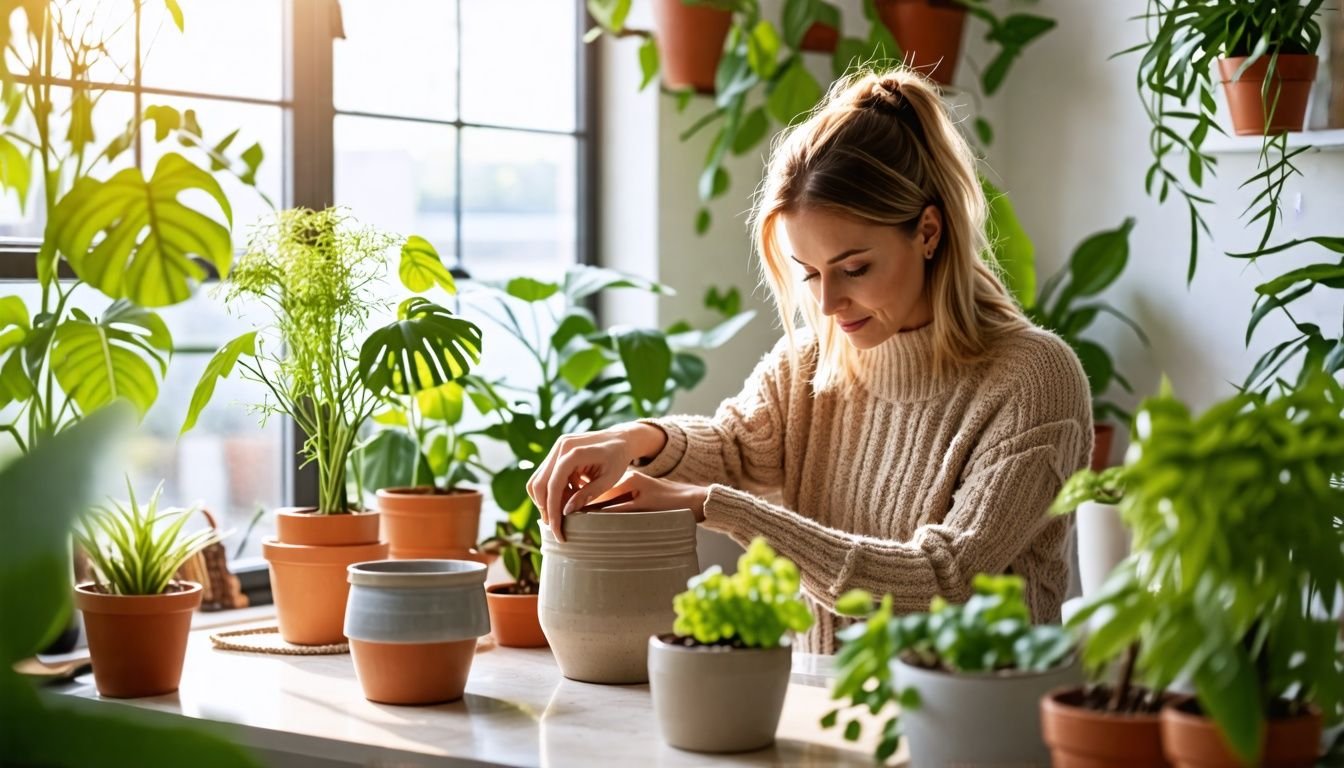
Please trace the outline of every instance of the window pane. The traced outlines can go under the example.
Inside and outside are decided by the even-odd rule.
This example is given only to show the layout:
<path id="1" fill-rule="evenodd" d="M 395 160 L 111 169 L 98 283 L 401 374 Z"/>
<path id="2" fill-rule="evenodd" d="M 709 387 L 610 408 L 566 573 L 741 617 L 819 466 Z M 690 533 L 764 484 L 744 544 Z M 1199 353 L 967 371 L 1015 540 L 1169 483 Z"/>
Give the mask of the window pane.
<path id="1" fill-rule="evenodd" d="M 183 14 L 185 31 L 179 32 L 164 2 L 144 2 L 142 16 L 143 86 L 214 94 L 244 96 L 278 101 L 283 95 L 283 0 L 179 0 Z"/>
<path id="2" fill-rule="evenodd" d="M 57 39 L 57 55 L 52 58 L 51 75 L 58 79 L 68 79 L 71 75 L 69 47 L 78 41 L 84 50 L 78 56 L 88 70 L 88 77 L 95 82 L 131 83 L 133 79 L 134 37 L 134 7 L 132 3 L 101 0 L 66 0 L 37 5 L 53 10 L 64 41 Z M 7 22 L 12 22 L 12 49 L 5 53 L 14 71 L 28 71 L 34 60 L 29 44 L 26 14 L 6 12 Z"/>
<path id="3" fill-rule="evenodd" d="M 280 206 L 284 204 L 283 117 L 283 108 L 215 100 L 159 97 L 147 97 L 146 104 L 163 104 L 181 111 L 194 110 L 206 140 L 212 146 L 236 129 L 238 134 L 225 153 L 234 160 L 254 143 L 260 143 L 264 154 L 256 176 L 256 189 L 246 185 L 233 174 L 221 171 L 215 174 L 233 210 L 234 247 L 241 247 L 246 241 L 247 231 L 259 217 L 271 213 L 271 205 Z M 171 138 L 161 143 L 154 142 L 152 131 L 145 134 L 142 166 L 146 177 L 150 175 L 159 159 L 168 152 L 177 152 L 186 156 L 194 163 L 207 167 L 204 153 L 194 148 L 184 148 Z M 202 191 L 190 190 L 179 196 L 180 201 L 212 216 L 217 216 L 217 205 Z M 242 162 L 235 162 L 235 170 L 243 171 Z M 269 205 L 262 194 L 270 198 Z"/>
<path id="4" fill-rule="evenodd" d="M 525 275 L 554 279 L 576 260 L 576 140 L 570 137 L 497 130 L 463 129 L 463 238 L 464 264 L 474 277 L 489 279 Z"/>
<path id="5" fill-rule="evenodd" d="M 466 122 L 570 131 L 575 129 L 577 47 L 580 43 L 574 3 L 554 0 L 462 0 L 463 37 L 462 118 Z"/>
<path id="6" fill-rule="evenodd" d="M 418 234 L 432 242 L 446 264 L 454 263 L 454 212 L 455 130 L 451 127 L 373 118 L 338 116 L 335 123 L 335 198 L 338 204 L 350 207 L 353 214 L 360 222 L 402 235 Z"/>
<path id="7" fill-rule="evenodd" d="M 457 38 L 454 3 L 447 0 L 403 0 L 390 4 L 385 0 L 342 0 L 341 5 L 345 39 L 336 39 L 334 46 L 334 96 L 336 109 L 448 120 L 454 119 L 456 108 L 456 52 Z"/>

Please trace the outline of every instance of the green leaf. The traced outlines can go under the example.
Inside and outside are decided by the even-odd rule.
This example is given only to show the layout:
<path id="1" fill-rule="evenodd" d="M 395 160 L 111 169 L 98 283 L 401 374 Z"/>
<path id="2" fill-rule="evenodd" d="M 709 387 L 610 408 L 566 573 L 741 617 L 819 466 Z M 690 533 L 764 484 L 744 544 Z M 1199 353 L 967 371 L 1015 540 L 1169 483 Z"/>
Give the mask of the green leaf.
<path id="1" fill-rule="evenodd" d="M 21 212 L 25 211 L 28 194 L 32 185 L 32 167 L 28 157 L 13 143 L 4 136 L 0 136 L 0 188 L 13 190 L 18 198 Z"/>
<path id="2" fill-rule="evenodd" d="M 162 105 L 148 105 L 144 111 L 144 121 L 154 122 L 155 130 L 154 136 L 156 142 L 162 142 L 170 133 L 179 129 L 182 124 L 181 114 L 173 107 Z"/>
<path id="3" fill-rule="evenodd" d="M 697 211 L 694 228 L 697 235 L 702 235 L 707 232 L 711 225 L 711 214 L 707 208 L 702 207 Z"/>
<path id="4" fill-rule="evenodd" d="M 437 283 L 449 295 L 456 294 L 457 290 L 452 275 L 431 243 L 422 237 L 413 235 L 407 238 L 401 249 L 399 268 L 399 276 L 402 283 L 408 290 L 417 293 L 424 292 Z"/>
<path id="5" fill-rule="evenodd" d="M 75 319 L 68 320 L 57 327 L 51 355 L 51 365 L 57 381 L 83 414 L 88 414 L 120 398 L 128 399 L 143 416 L 158 395 L 158 375 L 145 359 L 146 355 L 159 364 L 159 377 L 166 371 L 166 362 L 153 351 L 172 349 L 167 328 L 157 316 L 144 310 L 119 303 L 124 310 L 119 318 L 113 314 L 119 308 L 117 303 L 101 323 Z M 127 330 L 120 326 L 128 324 L 140 330 Z"/>
<path id="6" fill-rule="evenodd" d="M 863 64 L 867 58 L 869 48 L 864 40 L 856 38 L 843 38 L 837 43 L 837 48 L 832 57 L 832 73 L 837 79 L 847 73 L 852 69 Z"/>
<path id="7" fill-rule="evenodd" d="M 773 25 L 762 18 L 753 26 L 747 38 L 747 58 L 749 66 L 761 79 L 768 79 L 773 75 L 777 65 L 777 59 L 781 42 Z"/>
<path id="8" fill-rule="evenodd" d="M 359 451 L 362 481 L 368 489 L 402 488 L 433 483 L 433 475 L 427 461 L 412 438 L 403 430 L 382 430 Z M 413 472 L 417 473 L 413 479 Z"/>
<path id="9" fill-rule="evenodd" d="M 704 169 L 699 179 L 698 190 L 701 201 L 707 202 L 724 194 L 730 185 L 730 177 L 726 170 L 719 165 L 715 164 Z"/>
<path id="10" fill-rule="evenodd" d="M 527 482 L 533 474 L 531 470 L 514 467 L 503 470 L 493 477 L 491 483 L 492 494 L 499 507 L 506 512 L 513 512 L 520 509 L 523 505 L 529 501 L 526 488 Z"/>
<path id="11" fill-rule="evenodd" d="M 1010 199 L 981 175 L 980 182 L 988 203 L 988 215 L 986 223 L 986 234 L 990 244 L 990 253 L 997 263 L 1006 287 L 1022 308 L 1031 308 L 1036 302 L 1036 276 L 1033 243 L 1018 219 Z"/>
<path id="12" fill-rule="evenodd" d="M 509 280 L 505 289 L 507 294 L 528 303 L 546 300 L 560 291 L 560 285 L 552 282 L 545 282 L 525 277 L 520 277 Z"/>
<path id="13" fill-rule="evenodd" d="M 836 601 L 835 610 L 839 615 L 854 617 L 865 617 L 872 613 L 874 605 L 871 595 L 867 591 L 857 589 L 848 591 Z"/>
<path id="14" fill-rule="evenodd" d="M 643 41 L 638 50 L 638 56 L 641 72 L 641 80 L 638 90 L 642 91 L 650 85 L 657 77 L 660 68 L 659 53 L 655 38 L 651 36 Z"/>
<path id="15" fill-rule="evenodd" d="M 560 369 L 560 376 L 576 390 L 583 389 L 611 362 L 600 347 L 591 347 L 573 354 L 562 363 Z"/>
<path id="16" fill-rule="evenodd" d="M 242 153 L 241 158 L 247 170 L 238 177 L 241 182 L 251 186 L 255 186 L 256 180 L 256 173 L 264 157 L 264 152 L 259 142 L 255 143 Z"/>
<path id="17" fill-rule="evenodd" d="M 1086 239 L 1076 248 L 1069 261 L 1070 281 L 1061 295 L 1061 303 L 1067 303 L 1068 299 L 1099 294 L 1116 280 L 1125 267 L 1129 252 L 1128 237 L 1136 222 L 1132 217 L 1126 219 L 1119 228 L 1096 233 Z"/>
<path id="18" fill-rule="evenodd" d="M 815 10 L 818 4 L 815 0 L 786 0 L 783 12 L 783 35 L 785 43 L 792 49 L 797 49 L 806 33 L 816 19 Z"/>
<path id="19" fill-rule="evenodd" d="M 631 7 L 631 0 L 587 0 L 586 7 L 591 17 L 603 28 L 612 32 L 619 32 L 623 30 L 625 22 Z"/>
<path id="20" fill-rule="evenodd" d="M 1302 281 L 1310 281 L 1316 283 L 1325 283 L 1329 281 L 1344 278 L 1344 261 L 1339 264 L 1319 263 L 1291 270 L 1270 281 L 1256 287 L 1257 294 L 1266 295 L 1275 295 L 1296 283 Z"/>
<path id="21" fill-rule="evenodd" d="M 482 331 L 475 324 L 452 315 L 449 310 L 419 297 L 413 297 L 402 302 L 398 310 L 398 320 L 372 332 L 361 347 L 359 362 L 360 376 L 367 389 L 382 396 L 409 395 L 453 381 L 469 373 L 473 365 L 479 362 L 482 345 Z"/>
<path id="22" fill-rule="evenodd" d="M 741 156 L 763 140 L 769 129 L 769 122 L 764 107 L 758 107 L 747 113 L 733 138 L 731 149 L 732 154 Z"/>
<path id="23" fill-rule="evenodd" d="M 857 720 L 851 720 L 846 726 L 844 733 L 845 740 L 850 741 L 857 741 L 861 734 L 861 723 Z"/>
<path id="24" fill-rule="evenodd" d="M 663 295 L 674 295 L 675 291 L 669 287 L 643 278 L 606 268 L 578 265 L 567 270 L 563 288 L 568 303 L 576 304 L 590 296 L 609 289 L 630 288 Z"/>
<path id="25" fill-rule="evenodd" d="M 655 402 L 664 396 L 671 367 L 672 354 L 665 337 L 655 330 L 635 329 L 617 329 L 613 333 L 631 388 L 632 395 L 639 400 Z"/>
<path id="26" fill-rule="evenodd" d="M 425 418 L 453 425 L 460 423 L 464 410 L 464 390 L 461 384 L 456 381 L 421 390 L 416 393 L 417 406 Z"/>
<path id="27" fill-rule="evenodd" d="M 781 124 L 790 125 L 796 118 L 809 112 L 815 107 L 822 95 L 822 88 L 808 71 L 799 57 L 794 57 L 776 83 L 774 89 L 767 97 L 766 106 L 771 116 Z"/>
<path id="28" fill-rule="evenodd" d="M 698 356 L 687 353 L 679 352 L 674 354 L 670 375 L 676 386 L 684 390 L 690 390 L 697 386 L 705 377 L 707 370 L 704 361 Z"/>
<path id="29" fill-rule="evenodd" d="M 257 332 L 253 331 L 243 334 L 227 343 L 218 350 L 207 364 L 202 375 L 193 393 L 188 410 L 179 434 L 184 434 L 194 426 L 200 414 L 212 397 L 217 381 L 230 375 L 235 364 L 241 355 L 254 357 Z"/>
<path id="30" fill-rule="evenodd" d="M 597 328 L 591 317 L 585 312 L 571 311 L 557 326 L 551 337 L 551 346 L 558 351 L 563 350 L 568 343 L 575 338 L 584 336 L 596 332 Z"/>
<path id="31" fill-rule="evenodd" d="M 991 125 L 987 120 L 982 117 L 977 117 L 973 123 L 975 132 L 981 144 L 987 146 L 993 143 L 993 130 Z"/>
<path id="32" fill-rule="evenodd" d="M 193 190 L 204 191 L 215 199 L 231 223 L 232 211 L 216 179 L 174 152 L 160 159 L 150 180 L 146 182 L 137 168 L 124 169 L 105 182 L 82 176 L 55 208 L 47 231 L 79 277 L 114 299 L 125 297 L 142 306 L 153 307 L 175 304 L 189 298 L 195 285 L 208 275 L 196 259 L 207 261 L 222 276 L 230 270 L 232 252 L 228 228 L 177 201 L 178 194 Z M 94 238 L 101 234 L 103 239 L 93 246 Z"/>
<path id="33" fill-rule="evenodd" d="M 837 724 L 838 716 L 840 712 L 839 708 L 828 712 L 821 718 L 820 723 L 823 728 L 832 728 Z"/>
<path id="34" fill-rule="evenodd" d="M 183 12 L 179 4 L 178 0 L 164 0 L 165 5 L 180 33 L 185 31 Z"/>
<path id="35" fill-rule="evenodd" d="M 1114 366 L 1110 356 L 1102 346 L 1087 340 L 1077 339 L 1072 341 L 1072 345 L 1089 380 L 1092 396 L 1097 396 L 1105 392 L 1114 377 Z"/>
<path id="36" fill-rule="evenodd" d="M 1263 718 L 1259 708 L 1260 692 L 1254 669 L 1238 648 L 1229 652 L 1218 653 L 1216 661 L 1221 667 L 1209 662 L 1195 671 L 1194 680 L 1200 705 L 1215 723 L 1235 753 L 1248 764 L 1257 759 L 1262 746 L 1261 729 Z"/>

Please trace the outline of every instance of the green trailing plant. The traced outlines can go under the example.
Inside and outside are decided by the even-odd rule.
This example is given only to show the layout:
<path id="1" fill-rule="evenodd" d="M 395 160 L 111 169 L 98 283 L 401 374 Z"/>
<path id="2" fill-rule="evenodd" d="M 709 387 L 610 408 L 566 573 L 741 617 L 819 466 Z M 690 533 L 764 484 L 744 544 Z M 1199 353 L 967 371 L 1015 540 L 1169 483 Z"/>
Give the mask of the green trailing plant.
<path id="1" fill-rule="evenodd" d="M 1118 504 L 1124 497 L 1126 480 L 1124 467 L 1110 467 L 1099 472 L 1088 469 L 1079 470 L 1066 481 L 1053 503 L 1050 510 L 1051 514 L 1066 514 L 1073 511 L 1081 504 L 1089 501 L 1107 504 Z"/>
<path id="2" fill-rule="evenodd" d="M 1147 193 L 1164 203 L 1173 190 L 1184 199 L 1191 223 L 1187 281 L 1193 280 L 1197 263 L 1200 232 L 1210 233 L 1201 209 L 1213 201 L 1201 193 L 1205 179 L 1214 175 L 1217 160 L 1203 149 L 1210 132 L 1225 133 L 1218 124 L 1212 72 L 1218 57 L 1248 57 L 1236 73 L 1237 77 L 1262 58 L 1269 57 L 1262 95 L 1268 127 L 1279 97 L 1272 89 L 1279 55 L 1315 53 L 1322 36 L 1318 19 L 1324 0 L 1272 0 L 1242 3 L 1236 0 L 1150 0 L 1145 15 L 1146 41 L 1120 53 L 1140 52 L 1142 56 L 1137 73 L 1137 88 L 1152 126 L 1148 142 L 1153 160 L 1144 180 Z M 1310 147 L 1301 147 L 1288 151 L 1286 134 L 1265 134 L 1257 172 L 1241 186 L 1263 185 L 1245 214 L 1252 214 L 1247 223 L 1264 222 L 1257 253 L 1265 250 L 1281 214 L 1280 200 L 1286 180 L 1299 172 L 1292 160 Z"/>
<path id="3" fill-rule="evenodd" d="M 1133 386 L 1116 368 L 1109 352 L 1099 344 L 1080 336 L 1100 314 L 1107 313 L 1119 319 L 1131 328 L 1145 346 L 1149 343 L 1146 334 L 1131 318 L 1110 304 L 1096 297 L 1112 285 L 1124 270 L 1129 254 L 1128 237 L 1134 226 L 1134 218 L 1127 218 L 1118 228 L 1095 233 L 1087 238 L 1073 251 L 1066 266 L 1045 282 L 1035 303 L 1026 310 L 1033 322 L 1058 334 L 1076 353 L 1088 378 L 1092 396 L 1094 417 L 1098 422 L 1111 417 L 1128 424 L 1131 415 L 1118 405 L 1102 398 L 1112 383 L 1119 384 L 1126 392 L 1133 393 Z"/>
<path id="4" fill-rule="evenodd" d="M 1036 671 L 1051 669 L 1065 663 L 1075 650 L 1072 635 L 1057 625 L 1033 625 L 1024 595 L 1024 583 L 1020 576 L 977 574 L 973 582 L 973 594 L 965 604 L 953 604 L 935 596 L 928 612 L 894 616 L 892 597 L 886 594 L 876 606 L 870 593 L 860 590 L 849 591 L 836 602 L 837 613 L 865 619 L 837 633 L 843 644 L 836 658 L 837 680 L 832 689 L 832 698 L 842 702 L 840 707 L 827 713 L 820 722 L 824 728 L 837 727 L 841 718 L 862 709 L 875 716 L 894 703 L 906 711 L 920 706 L 919 690 L 909 686 L 899 690 L 893 678 L 892 663 L 896 658 L 915 666 L 952 673 L 1011 670 Z M 875 757 L 883 762 L 898 750 L 902 733 L 898 714 L 885 720 Z M 862 723 L 854 716 L 845 723 L 844 737 L 852 742 L 862 736 Z"/>
<path id="5" fill-rule="evenodd" d="M 666 414 L 677 392 L 693 389 L 705 376 L 705 362 L 695 351 L 716 348 L 730 339 L 754 317 L 754 311 L 740 311 L 741 298 L 735 290 L 709 293 L 706 301 L 723 319 L 705 331 L 681 321 L 665 329 L 624 327 L 600 328 L 587 304 L 607 290 L 638 290 L 655 296 L 674 293 L 666 286 L 608 269 L 580 265 L 570 268 L 560 283 L 519 276 L 500 285 L 482 286 L 471 301 L 498 329 L 521 344 L 533 366 L 532 386 L 492 380 L 473 374 L 463 380 L 474 406 L 493 422 L 478 434 L 506 445 L 511 453 L 509 464 L 490 473 L 493 498 L 506 517 L 497 524 L 496 534 L 482 543 L 483 551 L 499 552 L 520 589 L 534 592 L 541 566 L 539 514 L 527 496 L 526 483 L 561 435 L 600 429 L 637 419 Z"/>
<path id="6" fill-rule="evenodd" d="M 717 564 L 691 579 L 687 590 L 674 597 L 673 605 L 676 615 L 674 633 L 699 645 L 715 645 L 739 648 L 778 648 L 789 632 L 804 632 L 812 626 L 814 618 L 801 597 L 799 572 L 793 562 L 775 553 L 762 537 L 755 537 L 739 560 L 736 574 L 726 575 Z"/>
<path id="7" fill-rule="evenodd" d="M 182 529 L 190 517 L 200 511 L 199 507 L 159 510 L 161 482 L 144 508 L 139 504 L 128 477 L 127 481 L 128 503 L 109 500 L 111 506 L 94 507 L 80 519 L 75 531 L 76 540 L 93 564 L 95 585 L 108 594 L 128 596 L 164 594 L 182 564 L 204 548 L 221 540 L 218 532 L 210 527 L 186 535 Z"/>
<path id="8" fill-rule="evenodd" d="M 1344 483 L 1344 385 L 1317 370 L 1306 382 L 1273 396 L 1242 391 L 1195 416 L 1164 386 L 1160 395 L 1144 402 L 1136 420 L 1136 438 L 1125 471 L 1126 492 L 1119 511 L 1133 534 L 1132 552 L 1103 587 L 1070 621 L 1081 627 L 1098 618 L 1083 651 L 1089 667 L 1105 664 L 1138 646 L 1136 674 L 1151 690 L 1162 690 L 1182 676 L 1192 681 L 1201 710 L 1212 718 L 1240 759 L 1253 762 L 1261 750 L 1262 721 L 1277 714 L 1295 714 L 1314 704 L 1332 724 L 1344 715 L 1344 663 L 1339 653 L 1339 623 L 1332 616 L 1344 587 Z"/>
<path id="9" fill-rule="evenodd" d="M 227 173 L 252 186 L 263 154 L 259 144 L 233 155 L 229 153 L 238 131 L 209 143 L 193 111 L 148 104 L 115 137 L 95 134 L 94 125 L 101 99 L 124 82 L 95 83 L 92 72 L 130 72 L 130 62 L 115 61 L 105 40 L 116 32 L 72 2 L 13 2 L 0 5 L 0 41 L 7 51 L 0 65 L 0 190 L 15 192 L 22 209 L 39 206 L 47 223 L 34 266 L 42 298 L 31 308 L 20 296 L 0 296 L 0 406 L 7 414 L 0 428 L 21 451 L 28 451 L 116 399 L 127 399 L 144 415 L 156 399 L 174 346 L 171 332 L 154 309 L 185 301 L 211 272 L 222 275 L 230 270 L 232 209 L 216 178 Z M 125 168 L 128 150 L 158 145 L 183 151 L 165 151 L 148 178 L 136 167 Z M 75 306 L 86 299 L 75 295 L 86 285 L 110 301 L 100 314 Z M 126 3 L 124 24 L 135 24 L 134 4 Z M 175 2 L 168 2 L 179 30 L 185 24 Z M 62 72 L 70 86 L 52 86 L 53 72 Z"/>
<path id="10" fill-rule="evenodd" d="M 785 0 L 778 22 L 764 17 L 759 0 L 684 0 L 687 4 L 711 7 L 733 15 L 715 78 L 714 108 L 680 134 L 682 142 L 709 127 L 718 125 L 696 187 L 701 203 L 694 223 L 698 235 L 707 232 L 713 221 L 707 204 L 727 193 L 732 181 L 723 164 L 730 154 L 738 156 L 756 152 L 779 127 L 787 126 L 813 111 L 827 90 L 807 68 L 801 44 L 805 34 L 815 22 L 842 29 L 840 8 L 824 0 Z M 999 18 L 984 0 L 955 0 L 990 28 L 984 38 L 999 49 L 980 77 L 982 93 L 988 97 L 998 92 L 1013 62 L 1030 43 L 1056 26 L 1052 19 L 1020 12 Z M 900 64 L 902 56 L 899 45 L 879 16 L 874 0 L 863 0 L 867 29 L 866 37 L 841 37 L 830 60 L 834 80 L 858 68 L 884 68 Z M 645 37 L 637 53 L 642 75 L 641 90 L 657 79 L 660 57 L 652 34 L 628 29 L 625 25 L 633 0 L 588 0 L 587 8 L 596 25 L 584 37 L 589 43 L 604 33 L 620 36 L 634 34 Z M 987 146 L 992 140 L 992 128 L 981 117 L 974 122 L 976 136 Z M 685 109 L 694 93 L 688 90 L 678 94 L 678 112 Z"/>

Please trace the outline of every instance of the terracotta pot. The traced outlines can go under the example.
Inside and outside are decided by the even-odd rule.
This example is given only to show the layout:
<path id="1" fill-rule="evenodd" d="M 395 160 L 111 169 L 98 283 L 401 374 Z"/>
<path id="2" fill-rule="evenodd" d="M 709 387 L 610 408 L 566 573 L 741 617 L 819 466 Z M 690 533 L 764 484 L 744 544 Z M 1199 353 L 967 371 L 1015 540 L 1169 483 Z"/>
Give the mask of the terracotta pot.
<path id="1" fill-rule="evenodd" d="M 463 696 L 478 637 L 491 631 L 483 589 L 486 567 L 478 562 L 451 560 L 386 560 L 351 564 L 347 570 L 350 592 L 343 631 L 349 639 L 357 676 L 367 699 L 388 704 L 425 704 L 457 700 Z"/>
<path id="2" fill-rule="evenodd" d="M 95 684 L 100 694 L 107 697 L 128 698 L 160 695 L 176 691 L 179 686 L 192 614 L 201 603 L 202 586 L 193 582 L 180 583 L 186 588 L 179 591 L 149 596 L 127 596 L 104 594 L 90 582 L 76 586 L 76 604 L 82 613 L 94 670 Z"/>
<path id="3" fill-rule="evenodd" d="M 1161 727 L 1164 752 L 1175 768 L 1238 768 L 1244 764 L 1236 758 L 1213 721 L 1198 714 L 1194 699 L 1187 698 L 1163 708 L 1161 716 Z M 1322 714 L 1313 708 L 1309 713 L 1295 717 L 1272 718 L 1266 722 L 1262 754 L 1257 764 L 1263 768 L 1312 768 L 1319 758 L 1322 730 Z"/>
<path id="4" fill-rule="evenodd" d="M 900 47 L 905 62 L 940 85 L 950 85 L 955 77 L 965 22 L 965 8 L 952 0 L 876 0 L 876 9 L 881 20 L 890 31 Z"/>
<path id="5" fill-rule="evenodd" d="M 321 645 L 345 642 L 343 630 L 349 586 L 346 576 L 346 568 L 353 563 L 387 558 L 388 544 L 379 542 L 342 546 L 318 546 L 281 543 L 272 537 L 263 541 L 263 554 L 270 567 L 271 586 L 281 637 L 288 642 L 301 645 Z"/>
<path id="6" fill-rule="evenodd" d="M 462 554 L 469 553 L 478 539 L 482 495 L 476 491 L 455 489 L 443 491 L 431 486 L 427 487 L 379 489 L 376 494 L 381 515 L 382 539 L 389 543 L 391 559 L 459 559 Z"/>
<path id="7" fill-rule="evenodd" d="M 1131 545 L 1131 535 L 1121 518 L 1117 505 L 1088 501 L 1080 504 L 1075 513 L 1078 565 L 1078 574 L 1083 596 L 1089 598 L 1097 594 L 1113 570 L 1129 553 Z"/>
<path id="8" fill-rule="evenodd" d="M 789 680 L 792 659 L 791 644 L 769 649 L 738 649 L 716 646 L 686 646 L 670 642 L 674 636 L 655 637 L 648 639 L 648 659 L 649 681 L 654 708 L 664 740 L 673 747 L 700 752 L 725 753 L 762 749 L 774 742 Z"/>
<path id="9" fill-rule="evenodd" d="M 696 522 L 690 510 L 617 513 L 589 512 L 564 519 L 566 542 L 558 543 L 547 527 L 541 526 L 543 559 L 540 583 L 539 620 L 563 675 L 584 682 L 619 684 L 647 682 L 647 638 L 671 630 L 675 617 L 671 599 L 686 589 L 688 580 L 699 573 L 696 549 Z"/>
<path id="10" fill-rule="evenodd" d="M 486 599 L 489 611 L 493 637 L 500 646 L 526 648 L 545 647 L 548 643 L 539 621 L 538 612 L 539 595 L 535 594 L 527 595 L 510 594 L 505 591 L 512 587 L 513 583 L 491 585 L 486 588 Z"/>
<path id="11" fill-rule="evenodd" d="M 897 659 L 891 662 L 895 681 L 900 688 L 909 686 L 917 689 L 921 702 L 919 707 L 903 712 L 901 717 L 908 743 L 911 765 L 923 766 L 978 765 L 1049 766 L 1050 754 L 1043 740 L 1040 719 L 1040 698 L 1055 688 L 1082 685 L 1083 674 L 1077 662 L 1040 672 L 952 673 L 911 666 Z"/>
<path id="12" fill-rule="evenodd" d="M 654 19 L 654 33 L 660 57 L 660 70 L 663 87 L 668 90 L 679 90 L 689 87 L 702 94 L 713 94 L 715 90 L 715 75 L 731 22 L 731 13 L 707 7 L 686 5 L 680 0 L 655 0 L 653 5 Z"/>
<path id="13" fill-rule="evenodd" d="M 1042 731 L 1054 768 L 1167 768 L 1170 763 L 1163 757 L 1159 714 L 1125 715 L 1105 712 L 1084 708 L 1084 689 L 1075 687 L 1053 691 L 1040 701 Z"/>
<path id="14" fill-rule="evenodd" d="M 820 22 L 814 22 L 803 35 L 799 46 L 799 50 L 824 53 L 832 53 L 837 49 L 839 38 L 839 31 L 836 27 Z"/>
<path id="15" fill-rule="evenodd" d="M 1090 468 L 1094 471 L 1101 471 L 1109 466 L 1111 449 L 1113 444 L 1115 428 L 1112 424 L 1106 423 L 1094 424 L 1094 442 L 1091 459 Z"/>
<path id="16" fill-rule="evenodd" d="M 1239 135 L 1264 135 L 1303 130 L 1308 99 L 1318 67 L 1318 57 L 1314 55 L 1282 54 L 1276 60 L 1274 80 L 1278 87 L 1271 85 L 1268 94 L 1261 95 L 1269 62 L 1269 55 L 1261 57 L 1234 82 L 1232 78 L 1247 57 L 1219 58 L 1218 65 L 1235 133 Z M 1273 109 L 1273 119 L 1266 130 L 1266 105 Z"/>
<path id="17" fill-rule="evenodd" d="M 288 507 L 276 509 L 276 539 L 283 544 L 322 546 L 342 546 L 368 544 L 379 541 L 380 516 L 378 512 L 361 512 L 326 515 L 317 514 L 313 508 Z"/>

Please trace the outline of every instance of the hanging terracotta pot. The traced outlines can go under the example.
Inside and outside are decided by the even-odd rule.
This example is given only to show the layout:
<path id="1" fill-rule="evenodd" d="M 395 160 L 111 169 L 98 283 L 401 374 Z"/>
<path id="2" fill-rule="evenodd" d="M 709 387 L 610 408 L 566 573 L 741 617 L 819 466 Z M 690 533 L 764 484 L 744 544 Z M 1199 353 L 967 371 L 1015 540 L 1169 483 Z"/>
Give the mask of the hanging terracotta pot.
<path id="1" fill-rule="evenodd" d="M 689 87 L 702 94 L 713 94 L 715 90 L 715 75 L 731 22 L 731 16 L 729 12 L 702 6 L 685 5 L 681 0 L 655 0 L 653 5 L 654 17 L 654 33 L 659 52 L 662 86 L 668 90 L 680 90 Z"/>
<path id="2" fill-rule="evenodd" d="M 510 591 L 517 585 L 511 582 L 486 587 L 486 599 L 490 615 L 492 635 L 500 646 L 526 648 L 546 647 L 548 643 L 539 621 L 538 612 L 539 594 L 515 594 Z"/>
<path id="3" fill-rule="evenodd" d="M 391 559 L 460 559 L 483 560 L 483 556 L 472 550 L 478 539 L 482 495 L 478 491 L 453 489 L 443 491 L 431 485 L 413 488 L 391 488 L 377 490 L 378 507 L 381 514 L 382 538 L 389 543 Z"/>
<path id="4" fill-rule="evenodd" d="M 1318 69 L 1318 57 L 1314 55 L 1282 54 L 1276 59 L 1274 76 L 1267 94 L 1263 92 L 1270 56 L 1262 56 L 1234 82 L 1233 77 L 1247 57 L 1221 58 L 1217 61 L 1235 133 L 1239 135 L 1265 135 L 1303 130 L 1308 99 Z M 1266 105 L 1273 109 L 1273 119 L 1266 128 Z"/>
<path id="5" fill-rule="evenodd" d="M 965 8 L 954 0 L 876 0 L 876 8 L 879 18 L 890 31 L 900 47 L 905 63 L 941 85 L 950 85 L 956 73 L 965 22 Z"/>
<path id="6" fill-rule="evenodd" d="M 1094 428 L 1094 444 L 1090 464 L 1090 468 L 1094 471 L 1101 471 L 1109 466 L 1111 450 L 1115 432 L 1115 427 L 1108 423 L 1095 423 Z"/>
<path id="7" fill-rule="evenodd" d="M 839 40 L 839 30 L 834 26 L 820 22 L 814 22 L 803 35 L 799 47 L 803 51 L 826 53 L 832 53 L 837 49 Z"/>
<path id="8" fill-rule="evenodd" d="M 1095 710 L 1084 706 L 1084 689 L 1075 687 L 1053 691 L 1041 700 L 1042 733 L 1051 754 L 1051 765 L 1055 768 L 1168 768 L 1169 764 L 1163 755 L 1159 714 L 1119 714 Z"/>
<path id="9" fill-rule="evenodd" d="M 192 582 L 175 582 L 165 594 L 144 596 L 108 595 L 91 581 L 76 586 L 76 605 L 82 613 L 97 690 L 102 696 L 124 698 L 162 695 L 178 690 L 192 616 L 202 600 L 202 585 Z"/>
<path id="10" fill-rule="evenodd" d="M 1193 698 L 1186 698 L 1164 708 L 1161 715 L 1162 742 L 1166 756 L 1175 768 L 1240 768 L 1244 763 L 1236 758 L 1213 721 L 1201 715 Z M 1322 715 L 1313 707 L 1309 712 L 1293 717 L 1273 717 L 1266 721 L 1262 753 L 1257 764 L 1266 768 L 1313 768 L 1319 756 L 1322 731 Z"/>

